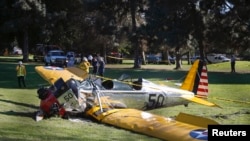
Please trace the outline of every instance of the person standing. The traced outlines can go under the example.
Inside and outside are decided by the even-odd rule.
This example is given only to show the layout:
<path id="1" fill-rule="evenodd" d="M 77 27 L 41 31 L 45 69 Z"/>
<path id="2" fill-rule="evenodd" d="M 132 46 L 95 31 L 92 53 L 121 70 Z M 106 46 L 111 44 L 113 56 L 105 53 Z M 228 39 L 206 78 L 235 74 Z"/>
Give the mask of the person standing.
<path id="1" fill-rule="evenodd" d="M 231 60 L 231 71 L 232 73 L 235 72 L 235 65 L 236 59 L 234 55 L 232 55 L 231 58 L 230 62 Z"/>
<path id="2" fill-rule="evenodd" d="M 104 76 L 105 68 L 105 63 L 102 57 L 98 57 L 98 66 L 99 64 L 98 69 L 98 75 L 102 77 Z"/>
<path id="3" fill-rule="evenodd" d="M 22 61 L 19 61 L 17 66 L 16 67 L 17 76 L 19 88 L 20 87 L 21 88 L 23 84 L 23 87 L 26 87 L 25 81 L 26 73 L 26 68 L 22 63 Z"/>
<path id="4" fill-rule="evenodd" d="M 91 54 L 90 54 L 88 56 L 88 60 L 91 65 L 93 57 Z"/>
<path id="5" fill-rule="evenodd" d="M 79 66 L 80 68 L 81 69 L 85 72 L 82 77 L 85 78 L 87 74 L 88 76 L 89 72 L 90 63 L 89 63 L 87 58 L 85 57 L 83 57 L 83 61 L 81 62 Z"/>
<path id="6" fill-rule="evenodd" d="M 97 57 L 93 57 L 92 61 L 93 73 L 95 76 L 97 74 L 98 66 L 98 62 Z"/>

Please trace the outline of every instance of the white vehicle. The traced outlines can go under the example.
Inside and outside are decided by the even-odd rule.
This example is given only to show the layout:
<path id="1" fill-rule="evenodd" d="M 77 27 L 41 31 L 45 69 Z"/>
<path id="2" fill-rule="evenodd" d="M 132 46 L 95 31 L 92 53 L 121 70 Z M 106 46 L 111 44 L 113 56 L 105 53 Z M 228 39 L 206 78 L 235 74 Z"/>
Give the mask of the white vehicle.
<path id="1" fill-rule="evenodd" d="M 230 62 L 229 61 L 231 60 L 228 58 L 224 56 L 226 55 L 220 54 L 209 54 L 211 55 L 207 55 L 207 57 L 208 61 L 209 61 L 213 63 Z"/>
<path id="2" fill-rule="evenodd" d="M 231 60 L 228 58 L 224 56 L 226 55 L 220 54 L 208 54 L 207 56 L 207 60 L 205 59 L 207 61 L 211 62 L 212 63 L 219 63 L 224 62 L 228 62 Z M 200 56 L 192 56 L 190 62 L 191 60 L 191 64 L 193 64 L 195 60 L 200 59 Z"/>
<path id="3" fill-rule="evenodd" d="M 52 66 L 67 67 L 67 63 L 68 61 L 67 57 L 64 52 L 65 51 L 59 50 L 51 50 L 51 52 L 50 50 L 44 58 L 45 66 L 51 65 Z"/>
<path id="4" fill-rule="evenodd" d="M 44 61 L 44 58 L 47 53 L 51 50 L 61 50 L 61 48 L 59 46 L 55 45 L 50 45 L 40 44 L 36 44 L 36 46 L 34 50 L 33 51 L 33 58 L 35 62 L 40 61 Z"/>

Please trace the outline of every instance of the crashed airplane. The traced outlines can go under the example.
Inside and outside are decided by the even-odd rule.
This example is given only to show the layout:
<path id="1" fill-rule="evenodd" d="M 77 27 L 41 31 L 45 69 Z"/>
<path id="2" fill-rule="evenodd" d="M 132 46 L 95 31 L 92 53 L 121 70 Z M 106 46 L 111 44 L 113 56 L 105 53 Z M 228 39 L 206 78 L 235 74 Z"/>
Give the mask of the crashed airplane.
<path id="1" fill-rule="evenodd" d="M 76 114 L 80 114 L 83 116 L 91 117 L 102 123 L 118 127 L 166 140 L 197 140 L 196 136 L 192 136 L 192 132 L 198 131 L 203 133 L 207 132 L 207 124 L 219 124 L 212 120 L 205 118 L 187 114 L 181 113 L 174 119 L 153 114 L 144 110 L 149 110 L 157 108 L 161 108 L 178 105 L 187 105 L 190 101 L 208 106 L 214 107 L 218 106 L 204 99 L 208 96 L 208 87 L 206 64 L 199 60 L 197 60 L 192 66 L 180 88 L 181 89 L 158 85 L 145 79 L 139 78 L 136 80 L 131 79 L 128 75 L 123 75 L 118 79 L 111 80 L 111 79 L 102 81 L 98 78 L 94 77 L 88 77 L 82 78 L 77 75 L 76 71 L 56 67 L 40 66 L 36 67 L 36 71 L 47 81 L 52 84 L 50 87 L 43 87 L 38 89 L 38 97 L 41 99 L 40 108 L 36 116 L 37 121 L 55 115 L 65 118 Z M 174 134 L 173 131 L 178 131 L 178 134 Z M 206 140 L 207 136 L 202 136 Z"/>

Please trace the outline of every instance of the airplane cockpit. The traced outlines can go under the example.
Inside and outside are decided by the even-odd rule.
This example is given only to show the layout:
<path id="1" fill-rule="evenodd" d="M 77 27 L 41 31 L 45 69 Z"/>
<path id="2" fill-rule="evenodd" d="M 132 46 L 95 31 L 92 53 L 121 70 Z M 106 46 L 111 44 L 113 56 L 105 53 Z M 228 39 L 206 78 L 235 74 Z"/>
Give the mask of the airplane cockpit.
<path id="1" fill-rule="evenodd" d="M 126 90 L 124 91 L 129 90 L 141 90 L 142 86 L 142 78 L 138 78 L 137 80 L 133 80 L 131 76 L 126 74 L 122 74 L 118 79 L 110 80 L 106 80 L 102 82 L 102 85 L 105 89 L 110 90 Z"/>

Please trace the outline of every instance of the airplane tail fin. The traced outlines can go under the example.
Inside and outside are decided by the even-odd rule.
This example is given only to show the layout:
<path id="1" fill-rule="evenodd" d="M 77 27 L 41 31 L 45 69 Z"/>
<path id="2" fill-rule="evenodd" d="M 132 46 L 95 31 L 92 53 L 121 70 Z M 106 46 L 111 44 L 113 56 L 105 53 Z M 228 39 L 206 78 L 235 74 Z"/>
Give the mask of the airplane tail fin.
<path id="1" fill-rule="evenodd" d="M 184 81 L 181 86 L 181 90 L 182 89 L 194 92 L 194 93 L 196 96 L 197 97 L 206 99 L 208 95 L 208 78 L 207 71 L 206 62 L 205 62 L 201 60 L 196 60 L 193 64 L 186 77 Z"/>

